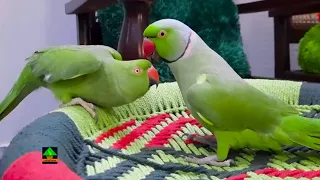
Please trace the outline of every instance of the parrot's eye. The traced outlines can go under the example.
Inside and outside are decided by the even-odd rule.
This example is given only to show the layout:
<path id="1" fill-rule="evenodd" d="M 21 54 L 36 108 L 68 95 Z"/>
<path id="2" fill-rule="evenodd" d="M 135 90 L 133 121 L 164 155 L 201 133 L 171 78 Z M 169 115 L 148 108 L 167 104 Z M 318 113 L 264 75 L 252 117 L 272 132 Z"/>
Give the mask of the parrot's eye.
<path id="1" fill-rule="evenodd" d="M 161 30 L 158 34 L 158 38 L 162 38 L 166 37 L 167 33 L 165 30 Z"/>
<path id="2" fill-rule="evenodd" d="M 134 73 L 138 75 L 141 74 L 142 71 L 141 68 L 137 67 L 135 68 L 134 69 Z"/>

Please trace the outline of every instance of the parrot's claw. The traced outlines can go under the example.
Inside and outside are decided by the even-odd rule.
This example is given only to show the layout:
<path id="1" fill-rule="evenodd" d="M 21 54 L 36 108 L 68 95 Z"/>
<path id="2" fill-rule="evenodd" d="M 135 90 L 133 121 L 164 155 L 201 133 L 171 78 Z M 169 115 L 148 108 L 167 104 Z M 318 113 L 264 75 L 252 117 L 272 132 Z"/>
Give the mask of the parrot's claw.
<path id="1" fill-rule="evenodd" d="M 70 102 L 63 104 L 60 105 L 60 108 L 71 106 L 77 105 L 81 105 L 92 117 L 93 118 L 97 120 L 97 116 L 95 110 L 95 106 L 91 103 L 89 103 L 80 98 L 75 98 L 70 101 Z"/>
<path id="2" fill-rule="evenodd" d="M 218 159 L 216 155 L 212 155 L 214 156 L 208 156 L 204 158 L 188 157 L 185 158 L 185 161 L 197 164 L 207 164 L 215 166 L 224 167 L 228 167 L 235 164 L 235 161 L 231 159 L 230 159 L 223 161 L 218 161 Z"/>
<path id="3" fill-rule="evenodd" d="M 217 144 L 216 139 L 214 135 L 201 136 L 196 134 L 184 134 L 186 135 L 188 140 L 190 140 L 203 144 L 208 145 L 212 147 L 215 147 Z"/>

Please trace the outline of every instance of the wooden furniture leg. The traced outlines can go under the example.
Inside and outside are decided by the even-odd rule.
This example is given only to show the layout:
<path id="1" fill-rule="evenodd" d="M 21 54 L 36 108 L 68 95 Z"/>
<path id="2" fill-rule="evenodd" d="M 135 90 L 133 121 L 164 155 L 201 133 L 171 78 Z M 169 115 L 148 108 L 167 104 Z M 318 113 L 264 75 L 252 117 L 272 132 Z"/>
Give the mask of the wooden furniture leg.
<path id="1" fill-rule="evenodd" d="M 274 44 L 275 58 L 275 78 L 284 78 L 284 73 L 291 70 L 290 69 L 289 42 L 288 35 L 290 23 L 290 17 L 274 17 L 274 40 L 275 46 Z"/>
<path id="2" fill-rule="evenodd" d="M 127 60 L 131 60 L 145 57 L 144 56 L 142 47 L 143 37 L 143 30 L 147 27 L 148 23 L 148 19 L 150 7 L 154 0 L 72 0 L 65 5 L 65 10 L 67 14 L 77 14 L 78 18 L 79 40 L 79 44 L 89 45 L 94 44 L 102 44 L 102 39 L 99 24 L 95 22 L 95 17 L 94 12 L 99 9 L 107 7 L 118 2 L 122 2 L 124 9 L 124 18 L 122 26 L 121 31 L 120 37 L 118 45 L 118 51 L 122 54 L 123 58 Z"/>
<path id="3" fill-rule="evenodd" d="M 119 0 L 122 2 L 124 9 L 124 18 L 122 26 L 121 31 L 120 37 L 118 45 L 118 51 L 123 55 L 123 59 L 130 60 L 144 57 L 144 53 L 142 48 L 143 36 L 143 30 L 147 27 L 148 23 L 148 19 L 150 7 L 152 1 L 148 0 L 143 1 L 139 0 Z"/>
<path id="4" fill-rule="evenodd" d="M 98 45 L 103 44 L 102 39 L 100 24 L 95 21 L 95 13 L 93 12 L 87 12 L 89 13 L 85 13 L 77 14 L 78 26 L 78 40 L 80 45 Z"/>

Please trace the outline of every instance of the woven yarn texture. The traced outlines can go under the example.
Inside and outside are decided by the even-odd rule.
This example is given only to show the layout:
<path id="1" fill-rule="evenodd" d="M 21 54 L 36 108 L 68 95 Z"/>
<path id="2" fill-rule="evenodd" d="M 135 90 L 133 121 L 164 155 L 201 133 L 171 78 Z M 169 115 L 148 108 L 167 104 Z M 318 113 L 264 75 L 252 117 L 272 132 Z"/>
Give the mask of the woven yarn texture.
<path id="1" fill-rule="evenodd" d="M 320 177 L 320 159 L 318 152 L 302 147 L 284 147 L 283 153 L 279 154 L 248 149 L 230 153 L 229 157 L 235 159 L 237 165 L 232 167 L 218 167 L 207 165 L 198 165 L 184 161 L 183 157 L 190 155 L 199 157 L 216 153 L 214 148 L 186 141 L 184 134 L 212 135 L 213 134 L 204 128 L 191 116 L 186 108 L 178 87 L 176 83 L 163 83 L 157 89 L 153 88 L 142 98 L 130 104 L 116 108 L 111 112 L 103 113 L 97 125 L 82 109 L 73 107 L 59 110 L 68 115 L 75 123 L 85 141 L 86 147 L 79 161 L 78 167 L 84 167 L 76 170 L 87 179 L 105 179 L 105 175 L 112 179 L 151 179 L 224 179 L 272 179 L 283 179 L 288 178 L 292 179 Z M 320 109 L 320 105 L 299 105 L 300 88 L 302 83 L 286 81 L 256 80 L 249 79 L 248 82 L 255 87 L 266 93 L 277 97 L 289 104 L 294 106 L 304 115 L 319 118 L 317 113 Z"/>
<path id="2" fill-rule="evenodd" d="M 204 157 L 208 155 L 215 154 L 216 148 L 207 146 L 203 144 L 186 140 L 185 134 L 212 135 L 209 131 L 200 125 L 187 110 L 176 82 L 159 84 L 158 88 L 152 87 L 146 95 L 130 104 L 114 108 L 109 111 L 98 109 L 99 121 L 94 120 L 83 108 L 76 106 L 59 109 L 39 118 L 25 127 L 14 138 L 6 149 L 0 162 L 0 175 L 5 180 L 23 179 L 28 180 L 46 179 L 55 180 L 61 179 L 74 180 L 173 180 L 186 180 L 193 179 L 197 180 L 218 179 L 237 180 L 250 179 L 254 180 L 263 179 L 320 179 L 320 157 L 319 152 L 303 147 L 284 147 L 281 153 L 277 153 L 248 149 L 243 149 L 229 152 L 229 158 L 236 160 L 236 165 L 229 167 L 218 167 L 210 165 L 199 165 L 186 162 L 183 157 L 190 156 Z M 307 116 L 319 121 L 320 113 L 320 84 L 311 83 L 271 80 L 246 79 L 248 83 L 265 93 L 274 96 L 298 109 L 302 116 Z M 59 162 L 55 165 L 41 165 L 42 147 L 57 147 Z"/>

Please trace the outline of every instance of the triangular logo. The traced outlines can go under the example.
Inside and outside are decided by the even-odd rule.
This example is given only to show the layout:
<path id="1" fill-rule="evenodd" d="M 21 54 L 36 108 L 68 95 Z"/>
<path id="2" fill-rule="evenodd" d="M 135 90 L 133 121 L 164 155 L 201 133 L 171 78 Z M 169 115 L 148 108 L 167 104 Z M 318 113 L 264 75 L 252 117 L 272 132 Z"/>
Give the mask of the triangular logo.
<path id="1" fill-rule="evenodd" d="M 43 153 L 43 156 L 57 156 L 56 152 L 50 147 Z"/>

